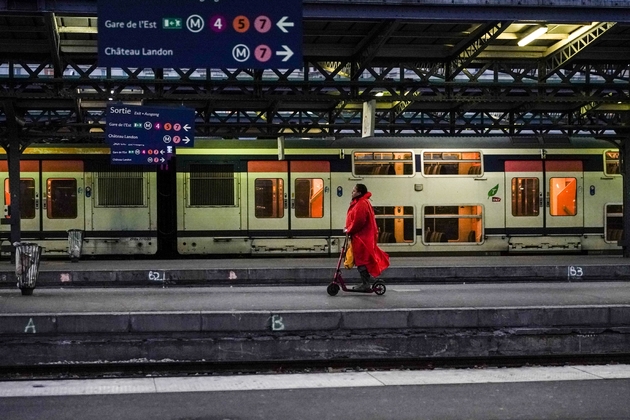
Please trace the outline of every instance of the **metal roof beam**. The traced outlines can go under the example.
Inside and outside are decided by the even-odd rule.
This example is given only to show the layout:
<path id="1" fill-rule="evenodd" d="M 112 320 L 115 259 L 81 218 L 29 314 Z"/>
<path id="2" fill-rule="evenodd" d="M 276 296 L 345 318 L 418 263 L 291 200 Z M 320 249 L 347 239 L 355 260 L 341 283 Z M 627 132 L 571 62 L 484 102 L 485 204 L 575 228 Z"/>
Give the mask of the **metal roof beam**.
<path id="1" fill-rule="evenodd" d="M 450 68 L 447 72 L 447 78 L 451 80 L 466 66 L 472 62 L 486 47 L 508 28 L 511 22 L 497 22 L 482 26 L 471 34 L 471 39 L 465 40 L 454 48 L 455 57 L 449 63 Z"/>
<path id="2" fill-rule="evenodd" d="M 597 40 L 606 32 L 615 26 L 616 22 L 601 22 L 585 33 L 581 36 L 569 42 L 565 45 L 557 49 L 553 49 L 551 54 L 547 56 L 541 64 L 541 71 L 539 75 L 539 80 L 544 80 L 550 76 L 569 61 Z"/>
<path id="3" fill-rule="evenodd" d="M 51 56 L 53 64 L 54 69 L 55 77 L 60 77 L 63 73 L 63 68 L 61 59 L 60 54 L 60 37 L 57 26 L 56 21 L 55 14 L 51 12 L 45 13 L 45 23 L 48 34 L 48 39 L 50 44 Z"/>
<path id="4" fill-rule="evenodd" d="M 506 2 L 506 0 L 423 0 L 421 4 L 409 4 L 409 0 L 367 0 L 359 4 L 352 0 L 303 0 L 303 18 L 336 19 L 343 18 L 356 19 L 358 10 L 365 19 L 384 19 L 469 21 L 473 19 L 477 21 L 518 20 L 550 21 L 559 22 L 602 21 L 630 22 L 630 4 L 624 1 L 614 0 L 594 0 L 586 2 L 578 2 L 574 0 L 523 0 Z M 97 0 L 42 0 L 18 1 L 0 0 L 0 12 L 40 12 L 45 11 L 68 14 L 97 15 Z"/>
<path id="5" fill-rule="evenodd" d="M 429 21 L 500 21 L 504 20 L 525 21 L 546 21 L 562 23 L 605 21 L 630 22 L 630 2 L 600 0 L 596 2 L 579 2 L 572 0 L 560 0 L 552 2 L 544 0 L 527 0 L 513 1 L 506 5 L 506 0 L 478 0 L 476 4 L 473 0 L 446 0 L 442 1 L 432 0 L 425 0 L 420 4 L 411 4 L 404 0 L 380 0 L 376 3 L 364 3 L 358 4 L 349 0 L 334 0 L 334 2 L 311 0 L 303 0 L 303 17 L 310 19 L 356 19 L 358 9 L 364 19 L 395 19 Z M 490 8 L 490 2 L 495 5 Z"/>
<path id="6" fill-rule="evenodd" d="M 362 40 L 358 46 L 357 51 L 353 54 L 354 68 L 352 74 L 352 80 L 357 80 L 365 69 L 370 63 L 378 51 L 380 50 L 400 24 L 400 22 L 396 20 L 385 20 L 374 27 L 370 34 Z"/>

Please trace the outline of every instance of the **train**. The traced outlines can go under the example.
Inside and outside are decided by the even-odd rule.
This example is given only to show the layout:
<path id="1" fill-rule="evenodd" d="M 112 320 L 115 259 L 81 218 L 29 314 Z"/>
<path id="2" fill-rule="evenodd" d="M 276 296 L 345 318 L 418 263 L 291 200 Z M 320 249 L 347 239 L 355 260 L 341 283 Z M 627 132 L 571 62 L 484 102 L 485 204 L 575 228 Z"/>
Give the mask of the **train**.
<path id="1" fill-rule="evenodd" d="M 622 183 L 618 148 L 611 142 L 591 137 L 468 137 L 420 136 L 313 139 L 226 140 L 196 138 L 194 147 L 176 149 L 170 160 L 163 164 L 112 165 L 109 148 L 102 145 L 31 145 L 21 155 L 21 239 L 41 244 L 45 255 L 68 255 L 70 231 L 81 231 L 81 256 L 147 256 L 167 258 L 190 256 L 330 256 L 338 254 L 343 241 L 345 217 L 354 184 L 364 183 L 371 193 L 379 232 L 378 245 L 391 255 L 454 254 L 502 255 L 529 252 L 594 253 L 621 253 L 618 243 L 623 233 Z M 0 158 L 0 171 L 3 177 L 5 219 L 9 217 L 10 195 L 6 155 Z M 0 233 L 3 243 L 9 240 L 10 226 L 2 223 Z"/>

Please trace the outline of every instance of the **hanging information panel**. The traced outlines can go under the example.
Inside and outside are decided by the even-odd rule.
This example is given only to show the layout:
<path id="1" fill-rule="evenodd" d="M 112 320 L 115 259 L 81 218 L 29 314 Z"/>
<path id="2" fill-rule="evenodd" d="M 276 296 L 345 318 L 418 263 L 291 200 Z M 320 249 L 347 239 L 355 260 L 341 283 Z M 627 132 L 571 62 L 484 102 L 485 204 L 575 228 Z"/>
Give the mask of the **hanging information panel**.
<path id="1" fill-rule="evenodd" d="M 191 0 L 98 0 L 98 46 L 100 66 L 119 67 L 196 68 L 200 67 L 265 69 L 272 68 L 302 68 L 302 0 L 276 0 L 270 1 L 234 0 L 195 1 Z"/>
<path id="2" fill-rule="evenodd" d="M 194 110 L 186 108 L 169 108 L 133 106 L 118 104 L 107 106 L 107 121 L 105 135 L 111 150 L 111 162 L 115 164 L 161 164 L 166 162 L 174 152 L 174 147 L 194 147 Z"/>

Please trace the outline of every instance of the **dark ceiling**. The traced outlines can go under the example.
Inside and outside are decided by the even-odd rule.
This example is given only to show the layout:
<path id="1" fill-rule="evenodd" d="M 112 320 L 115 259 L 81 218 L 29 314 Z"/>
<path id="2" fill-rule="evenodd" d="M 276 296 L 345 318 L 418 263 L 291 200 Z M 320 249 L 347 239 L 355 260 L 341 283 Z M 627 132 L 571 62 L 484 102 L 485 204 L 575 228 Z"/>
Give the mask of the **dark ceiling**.
<path id="1" fill-rule="evenodd" d="M 103 142 L 106 103 L 117 102 L 161 106 L 184 105 L 196 109 L 196 136 L 269 138 L 281 135 L 303 137 L 361 135 L 365 104 L 375 104 L 365 112 L 374 112 L 374 135 L 444 134 L 449 135 L 586 135 L 623 137 L 630 109 L 630 5 L 612 1 L 555 2 L 557 7 L 535 7 L 548 1 L 521 0 L 522 8 L 501 6 L 515 2 L 493 0 L 472 2 L 450 1 L 304 1 L 303 40 L 304 68 L 291 70 L 103 68 L 98 66 L 96 1 L 0 1 L 0 137 L 7 138 L 13 133 L 31 142 L 58 140 Z M 526 46 L 517 45 L 526 34 L 539 27 L 548 31 Z"/>

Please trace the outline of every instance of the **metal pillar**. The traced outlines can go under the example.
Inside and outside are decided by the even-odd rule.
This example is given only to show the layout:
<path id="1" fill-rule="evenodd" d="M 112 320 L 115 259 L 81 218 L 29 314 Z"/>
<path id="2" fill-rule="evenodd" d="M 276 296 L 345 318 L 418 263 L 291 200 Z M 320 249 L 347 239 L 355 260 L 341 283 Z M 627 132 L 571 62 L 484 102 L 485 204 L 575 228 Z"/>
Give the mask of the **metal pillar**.
<path id="1" fill-rule="evenodd" d="M 21 241 L 21 192 L 20 169 L 20 143 L 17 136 L 9 139 L 9 147 L 7 151 L 9 175 L 9 187 L 11 199 L 10 208 L 11 234 L 10 239 L 12 244 Z"/>
<path id="2" fill-rule="evenodd" d="M 8 160 L 10 200 L 9 214 L 10 216 L 9 220 L 11 225 L 10 240 L 11 244 L 21 241 L 21 193 L 20 170 L 20 156 L 22 148 L 19 137 L 21 126 L 15 112 L 12 101 L 4 101 L 3 106 L 6 115 L 7 133 L 7 138 L 2 144 L 6 151 Z M 12 261 L 15 255 L 15 250 L 12 253 Z"/>
<path id="3" fill-rule="evenodd" d="M 621 164 L 621 170 L 623 181 L 623 235 L 621 240 L 618 244 L 622 246 L 624 258 L 630 258 L 630 177 L 630 138 L 625 138 L 621 143 L 619 147 Z"/>

